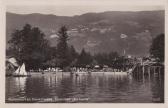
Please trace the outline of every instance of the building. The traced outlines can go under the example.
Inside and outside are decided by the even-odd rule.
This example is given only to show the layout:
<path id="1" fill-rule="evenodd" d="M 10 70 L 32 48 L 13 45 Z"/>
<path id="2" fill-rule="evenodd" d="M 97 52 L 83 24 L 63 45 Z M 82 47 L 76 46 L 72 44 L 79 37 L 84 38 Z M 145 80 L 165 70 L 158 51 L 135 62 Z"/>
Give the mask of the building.
<path id="1" fill-rule="evenodd" d="M 12 57 L 13 58 L 7 58 L 6 61 L 6 75 L 12 75 L 12 73 L 18 68 L 16 67 L 20 67 L 19 66 L 16 59 Z"/>

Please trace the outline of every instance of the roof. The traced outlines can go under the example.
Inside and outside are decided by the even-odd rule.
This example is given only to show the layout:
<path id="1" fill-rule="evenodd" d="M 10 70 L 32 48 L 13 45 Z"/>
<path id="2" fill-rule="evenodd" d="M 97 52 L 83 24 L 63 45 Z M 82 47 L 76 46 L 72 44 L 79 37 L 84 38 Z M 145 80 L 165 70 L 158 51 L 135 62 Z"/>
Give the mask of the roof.
<path id="1" fill-rule="evenodd" d="M 13 57 L 8 59 L 7 60 L 7 61 L 16 67 L 18 67 L 19 66 L 15 58 Z"/>

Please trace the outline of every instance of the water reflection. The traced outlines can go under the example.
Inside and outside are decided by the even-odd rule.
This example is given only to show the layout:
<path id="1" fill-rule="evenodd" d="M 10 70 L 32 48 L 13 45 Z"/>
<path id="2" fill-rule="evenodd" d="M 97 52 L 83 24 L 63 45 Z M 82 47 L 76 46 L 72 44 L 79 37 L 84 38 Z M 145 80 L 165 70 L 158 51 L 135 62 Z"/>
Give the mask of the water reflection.
<path id="1" fill-rule="evenodd" d="M 72 101 L 75 102 L 115 102 L 113 103 L 129 102 L 133 103 L 134 102 L 144 102 L 142 103 L 151 102 L 164 102 L 164 82 L 163 84 L 164 79 L 152 76 L 150 78 L 145 76 L 141 77 L 134 77 L 130 75 L 124 74 L 116 74 L 112 73 L 108 74 L 98 73 L 86 74 L 82 74 L 78 76 L 73 75 L 69 73 L 61 73 L 57 74 L 37 75 L 36 76 L 28 77 L 19 77 L 21 78 L 13 77 L 7 77 L 6 80 L 6 102 L 15 102 L 20 101 L 18 102 L 22 101 L 20 100 L 11 101 L 10 98 L 18 99 L 19 98 L 26 98 L 30 99 L 35 98 L 59 98 L 57 99 L 66 98 L 87 98 L 87 100 L 82 100 Z M 45 102 L 42 100 L 32 100 L 28 102 Z M 70 102 L 68 101 L 62 100 L 60 101 L 53 101 L 56 102 Z"/>
<path id="2" fill-rule="evenodd" d="M 22 98 L 26 96 L 24 95 L 25 93 L 25 89 L 27 78 L 25 77 L 21 78 L 19 77 L 13 78 L 15 77 L 9 77 L 11 78 L 7 78 L 6 83 L 6 95 L 8 95 L 8 97 Z"/>

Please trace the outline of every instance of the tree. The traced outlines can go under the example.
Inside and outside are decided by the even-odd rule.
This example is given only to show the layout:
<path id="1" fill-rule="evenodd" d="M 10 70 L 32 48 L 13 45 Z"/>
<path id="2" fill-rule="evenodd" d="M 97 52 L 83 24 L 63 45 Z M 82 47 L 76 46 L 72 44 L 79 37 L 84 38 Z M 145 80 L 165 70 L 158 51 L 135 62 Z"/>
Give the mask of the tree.
<path id="1" fill-rule="evenodd" d="M 109 58 L 108 60 L 108 54 L 104 53 L 99 53 L 95 55 L 94 58 L 96 62 L 97 60 L 98 65 L 103 65 L 101 66 L 106 65 L 108 64 L 108 62 Z"/>
<path id="2" fill-rule="evenodd" d="M 68 39 L 67 28 L 64 26 L 60 28 L 58 32 L 59 34 L 58 33 L 59 38 L 58 39 L 58 43 L 56 48 L 54 47 L 52 47 L 48 48 L 49 56 L 46 62 L 44 63 L 45 67 L 59 67 L 63 69 L 64 69 L 65 72 L 67 68 L 68 69 L 71 66 L 75 66 L 77 62 L 78 53 L 76 52 L 74 47 L 72 46 L 69 47 L 67 43 Z"/>
<path id="3" fill-rule="evenodd" d="M 64 26 L 62 26 L 59 30 L 58 32 L 59 34 L 58 42 L 57 47 L 57 57 L 59 60 L 58 59 L 59 65 L 59 67 L 63 68 L 69 65 L 68 54 L 68 43 L 67 45 L 68 37 L 69 37 L 67 33 L 67 28 Z"/>
<path id="4" fill-rule="evenodd" d="M 152 44 L 150 48 L 150 52 L 151 56 L 157 59 L 159 59 L 160 62 L 164 62 L 164 51 L 165 53 L 164 48 L 165 48 L 164 45 L 165 47 L 164 38 L 165 38 L 164 34 L 161 34 L 159 35 L 153 39 Z"/>
<path id="5" fill-rule="evenodd" d="M 92 59 L 93 60 L 91 55 L 89 54 L 91 53 L 87 53 L 83 48 L 78 58 L 78 65 L 84 67 L 87 65 L 90 65 L 92 63 Z"/>
<path id="6" fill-rule="evenodd" d="M 70 53 L 72 60 L 73 60 L 78 57 L 78 54 L 73 46 L 71 46 L 70 49 Z"/>
<path id="7" fill-rule="evenodd" d="M 114 65 L 114 61 L 119 58 L 119 54 L 116 52 L 112 52 L 108 53 L 101 53 L 95 54 L 94 58 L 98 63 L 99 65 L 103 66 L 104 65 L 113 66 Z"/>
<path id="8" fill-rule="evenodd" d="M 119 54 L 116 52 L 110 52 L 108 55 L 108 65 L 110 66 L 114 66 L 115 65 L 115 61 L 119 58 Z"/>
<path id="9" fill-rule="evenodd" d="M 78 55 L 78 54 L 73 46 L 72 46 L 68 49 L 69 51 L 69 57 L 68 57 L 70 62 L 70 66 L 76 66 Z"/>
<path id="10" fill-rule="evenodd" d="M 27 68 L 37 68 L 41 67 L 43 63 L 46 59 L 47 55 L 47 49 L 49 48 L 48 41 L 43 37 L 45 37 L 44 33 L 42 33 L 38 27 L 33 27 L 32 29 L 31 25 L 27 24 L 20 30 L 15 30 L 13 33 L 11 37 L 12 37 L 9 41 L 10 45 L 10 49 L 12 53 L 13 56 L 18 60 L 20 64 L 24 62 L 25 63 L 26 63 Z"/>

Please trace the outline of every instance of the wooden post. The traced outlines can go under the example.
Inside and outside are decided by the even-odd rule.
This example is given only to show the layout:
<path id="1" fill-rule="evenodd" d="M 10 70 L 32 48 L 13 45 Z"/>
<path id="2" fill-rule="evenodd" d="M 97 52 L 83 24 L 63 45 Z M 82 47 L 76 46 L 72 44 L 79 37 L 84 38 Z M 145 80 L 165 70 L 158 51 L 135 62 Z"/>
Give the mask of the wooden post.
<path id="1" fill-rule="evenodd" d="M 143 74 L 144 77 L 145 69 L 144 64 L 142 68 Z"/>
<path id="2" fill-rule="evenodd" d="M 150 67 L 150 72 L 152 76 L 152 67 Z"/>
<path id="3" fill-rule="evenodd" d="M 148 75 L 150 81 L 150 65 L 148 68 Z"/>
<path id="4" fill-rule="evenodd" d="M 158 74 L 160 80 L 160 75 L 161 77 L 160 72 L 160 65 L 158 68 Z"/>
<path id="5" fill-rule="evenodd" d="M 154 78 L 155 76 L 155 66 L 153 67 L 154 69 Z"/>
<path id="6" fill-rule="evenodd" d="M 150 66 L 148 66 L 148 74 L 150 74 Z"/>
<path id="7" fill-rule="evenodd" d="M 145 76 L 144 72 L 145 74 L 145 69 L 144 64 L 141 69 L 142 69 L 142 73 L 143 83 L 145 81 L 144 76 L 145 78 L 144 74 Z"/>
<path id="8" fill-rule="evenodd" d="M 137 76 L 139 79 L 139 65 L 137 68 Z"/>

